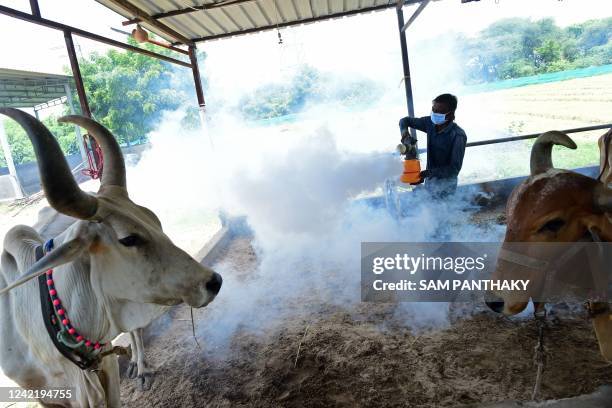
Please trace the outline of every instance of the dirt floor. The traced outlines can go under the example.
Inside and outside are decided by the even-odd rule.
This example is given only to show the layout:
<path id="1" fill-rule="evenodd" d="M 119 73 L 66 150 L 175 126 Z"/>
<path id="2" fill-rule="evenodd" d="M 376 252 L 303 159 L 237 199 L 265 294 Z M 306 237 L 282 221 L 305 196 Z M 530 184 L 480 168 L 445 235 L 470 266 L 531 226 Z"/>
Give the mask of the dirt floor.
<path id="1" fill-rule="evenodd" d="M 152 390 L 144 392 L 139 390 L 135 381 L 122 377 L 122 401 L 128 407 L 446 407 L 507 400 L 529 400 L 534 383 L 535 368 L 532 358 L 537 339 L 536 323 L 530 317 L 508 320 L 478 306 L 439 304 L 449 309 L 450 324 L 441 328 L 413 330 L 408 322 L 415 317 L 408 307 L 391 304 L 361 304 L 350 309 L 322 304 L 305 313 L 296 313 L 258 336 L 244 330 L 233 336 L 229 352 L 217 355 L 203 343 L 200 350 L 190 335 L 189 309 L 178 307 L 147 331 L 147 357 L 155 368 L 156 375 Z M 581 308 L 557 307 L 551 312 L 546 334 L 547 363 L 543 376 L 542 397 L 548 399 L 570 397 L 592 392 L 601 385 L 612 382 L 612 367 L 602 360 L 590 322 Z M 221 253 L 219 262 L 230 262 L 237 273 L 245 276 L 256 267 L 257 258 L 248 238 L 237 238 Z M 196 327 L 206 318 L 206 310 L 196 312 Z M 489 217 L 500 217 L 499 213 L 492 212 Z M 298 299 L 301 304 L 310 299 Z"/>

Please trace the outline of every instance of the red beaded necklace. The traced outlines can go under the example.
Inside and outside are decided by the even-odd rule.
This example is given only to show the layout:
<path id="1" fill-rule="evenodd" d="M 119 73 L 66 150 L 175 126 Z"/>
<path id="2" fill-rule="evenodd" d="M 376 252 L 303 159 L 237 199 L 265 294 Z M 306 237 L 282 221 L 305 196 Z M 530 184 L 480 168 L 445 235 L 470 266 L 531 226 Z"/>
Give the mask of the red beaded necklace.
<path id="1" fill-rule="evenodd" d="M 76 329 L 72 326 L 65 309 L 63 308 L 57 292 L 54 286 L 53 275 L 53 270 L 49 269 L 46 273 L 47 279 L 47 285 L 52 302 L 56 312 L 60 317 L 62 325 L 67 329 L 69 334 L 73 336 L 77 342 L 84 342 L 84 345 L 89 348 L 93 347 L 94 350 L 98 350 L 105 345 L 97 342 L 94 343 L 87 339 L 76 331 Z"/>

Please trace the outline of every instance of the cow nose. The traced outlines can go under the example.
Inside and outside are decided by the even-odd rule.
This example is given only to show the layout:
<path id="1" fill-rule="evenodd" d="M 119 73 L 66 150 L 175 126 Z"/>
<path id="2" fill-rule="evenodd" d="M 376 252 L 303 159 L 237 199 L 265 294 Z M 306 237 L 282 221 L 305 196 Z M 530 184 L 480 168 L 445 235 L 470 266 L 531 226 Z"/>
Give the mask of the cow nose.
<path id="1" fill-rule="evenodd" d="M 213 276 L 211 278 L 206 284 L 206 288 L 207 290 L 215 295 L 219 292 L 222 285 L 222 279 L 221 275 L 215 272 L 213 272 Z"/>

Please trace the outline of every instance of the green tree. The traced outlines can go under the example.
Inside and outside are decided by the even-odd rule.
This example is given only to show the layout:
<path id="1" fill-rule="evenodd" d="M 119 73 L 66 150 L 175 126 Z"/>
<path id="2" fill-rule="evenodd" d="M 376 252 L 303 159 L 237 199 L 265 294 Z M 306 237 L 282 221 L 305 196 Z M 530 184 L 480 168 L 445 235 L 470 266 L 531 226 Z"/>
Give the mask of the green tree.
<path id="1" fill-rule="evenodd" d="M 537 67 L 544 67 L 558 61 L 562 59 L 563 55 L 561 45 L 556 41 L 552 39 L 547 39 L 549 40 L 544 41 L 540 46 L 534 49 L 534 56 L 535 62 Z"/>
<path id="2" fill-rule="evenodd" d="M 465 67 L 465 83 L 489 82 L 548 72 L 553 72 L 595 65 L 612 64 L 612 18 L 588 21 L 562 29 L 556 25 L 552 19 L 545 19 L 534 21 L 522 18 L 510 18 L 495 22 L 483 30 L 475 37 L 456 36 L 455 43 Z"/>
<path id="3" fill-rule="evenodd" d="M 15 164 L 20 164 L 36 160 L 32 145 L 24 130 L 14 120 L 4 120 L 4 127 Z M 57 139 L 64 153 L 68 155 L 76 153 L 79 151 L 73 125 L 57 122 L 57 117 L 51 116 L 42 120 L 45 125 Z M 0 165 L 6 166 L 6 162 L 3 152 L 0 152 L 1 158 Z"/>
<path id="4" fill-rule="evenodd" d="M 310 102 L 333 102 L 341 104 L 354 106 L 360 103 L 365 104 L 372 102 L 381 96 L 381 89 L 374 81 L 359 79 L 347 80 L 322 73 L 310 66 L 304 64 L 296 72 L 289 82 L 285 84 L 265 84 L 258 88 L 250 94 L 243 97 L 239 102 L 238 109 L 246 119 L 252 120 L 267 119 L 278 117 L 300 112 Z"/>
<path id="5" fill-rule="evenodd" d="M 186 68 L 176 68 L 167 62 L 137 53 L 111 50 L 103 54 L 93 53 L 80 61 L 81 71 L 93 116 L 116 135 L 121 143 L 132 144 L 146 142 L 146 135 L 160 123 L 163 111 L 173 111 L 184 105 L 187 105 L 194 94 L 192 77 Z M 164 50 L 149 44 L 139 46 L 164 54 L 173 54 L 168 50 Z M 200 59 L 204 58 L 205 54 L 200 54 Z"/>
<path id="6" fill-rule="evenodd" d="M 187 107 L 185 116 L 180 123 L 186 128 L 196 128 L 199 124 L 193 79 L 190 69 L 176 66 L 169 63 L 133 52 L 119 51 L 112 49 L 103 54 L 94 53 L 79 61 L 82 75 L 93 116 L 114 133 L 122 144 L 144 143 L 147 135 L 160 123 L 164 111 L 171 111 L 183 106 Z M 21 164 L 35 159 L 31 144 L 24 131 L 13 121 L 4 121 L 7 135 L 15 163 Z M 72 154 L 79 151 L 73 125 L 58 123 L 56 117 L 49 117 L 43 121 L 57 139 L 66 154 Z M 172 52 L 149 44 L 139 46 L 162 54 L 175 56 Z M 197 55 L 200 66 L 204 63 L 206 55 L 203 51 Z M 0 151 L 0 165 L 6 165 L 3 155 Z M 75 101 L 79 97 L 74 93 Z M 68 106 L 64 111 L 68 114 Z"/>

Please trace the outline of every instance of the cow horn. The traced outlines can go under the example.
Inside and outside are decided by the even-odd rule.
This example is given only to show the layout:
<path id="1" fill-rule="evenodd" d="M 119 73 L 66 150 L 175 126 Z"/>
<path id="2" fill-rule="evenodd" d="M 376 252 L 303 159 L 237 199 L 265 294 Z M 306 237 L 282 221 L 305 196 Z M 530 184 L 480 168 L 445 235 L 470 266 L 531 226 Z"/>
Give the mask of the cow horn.
<path id="1" fill-rule="evenodd" d="M 604 212 L 612 212 L 612 188 L 608 187 L 601 183 L 596 188 L 594 194 L 594 199 L 595 207 L 599 209 Z"/>
<path id="2" fill-rule="evenodd" d="M 552 149 L 553 145 L 561 145 L 571 149 L 576 149 L 577 147 L 573 140 L 565 133 L 558 131 L 549 131 L 538 136 L 532 148 L 530 161 L 531 175 L 534 175 L 545 172 L 553 167 L 552 160 Z"/>
<path id="3" fill-rule="evenodd" d="M 41 183 L 49 204 L 60 213 L 81 219 L 90 219 L 96 214 L 98 206 L 97 199 L 81 190 L 74 179 L 59 144 L 47 128 L 38 120 L 25 112 L 12 108 L 0 108 L 0 112 L 16 121 L 26 132 L 34 148 L 34 152 L 37 159 Z"/>
<path id="4" fill-rule="evenodd" d="M 104 161 L 101 183 L 101 189 L 107 186 L 117 186 L 126 189 L 126 171 L 124 159 L 119 145 L 115 138 L 109 130 L 97 122 L 87 117 L 75 115 L 68 115 L 57 120 L 61 122 L 69 122 L 77 125 L 87 130 L 94 138 L 101 147 Z"/>

